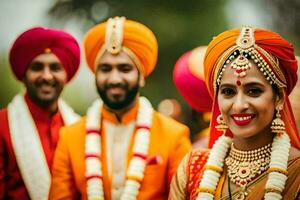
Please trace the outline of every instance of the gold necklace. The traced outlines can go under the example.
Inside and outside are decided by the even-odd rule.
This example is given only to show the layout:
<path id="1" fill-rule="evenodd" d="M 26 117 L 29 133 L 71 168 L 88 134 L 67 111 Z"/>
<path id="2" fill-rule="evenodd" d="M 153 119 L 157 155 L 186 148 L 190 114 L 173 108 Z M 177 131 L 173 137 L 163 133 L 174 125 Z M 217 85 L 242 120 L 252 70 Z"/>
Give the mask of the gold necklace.
<path id="1" fill-rule="evenodd" d="M 228 157 L 224 160 L 228 168 L 228 175 L 231 181 L 236 184 L 243 188 L 246 188 L 247 184 L 253 180 L 259 175 L 266 171 L 269 166 L 270 161 L 271 149 L 271 144 L 266 145 L 257 149 L 248 151 L 243 151 L 236 149 L 232 143 L 230 151 Z"/>

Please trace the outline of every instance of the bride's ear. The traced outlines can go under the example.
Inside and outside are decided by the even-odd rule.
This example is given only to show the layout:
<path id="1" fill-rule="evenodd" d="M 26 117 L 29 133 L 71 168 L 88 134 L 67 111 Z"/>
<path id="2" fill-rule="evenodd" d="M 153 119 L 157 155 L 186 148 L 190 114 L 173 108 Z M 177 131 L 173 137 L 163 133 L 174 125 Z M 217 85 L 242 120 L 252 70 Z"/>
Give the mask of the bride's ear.
<path id="1" fill-rule="evenodd" d="M 284 103 L 285 95 L 284 88 L 279 88 L 278 93 L 276 96 L 275 105 L 276 108 L 283 107 Z"/>

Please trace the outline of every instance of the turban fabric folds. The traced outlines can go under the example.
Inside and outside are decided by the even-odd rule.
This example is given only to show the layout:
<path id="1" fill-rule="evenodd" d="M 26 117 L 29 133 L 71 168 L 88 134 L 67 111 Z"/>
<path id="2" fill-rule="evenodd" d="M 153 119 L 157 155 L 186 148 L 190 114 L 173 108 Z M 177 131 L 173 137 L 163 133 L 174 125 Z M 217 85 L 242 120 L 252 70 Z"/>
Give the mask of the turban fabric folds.
<path id="1" fill-rule="evenodd" d="M 199 112 L 210 112 L 212 107 L 212 100 L 209 94 L 206 86 L 204 80 L 204 68 L 203 61 L 206 49 L 206 47 L 199 47 L 185 53 L 179 58 L 174 67 L 173 75 L 173 79 L 176 86 L 178 90 L 187 103 L 194 109 Z"/>
<path id="2" fill-rule="evenodd" d="M 41 54 L 50 52 L 56 55 L 62 64 L 66 71 L 68 79 L 68 82 L 74 76 L 77 71 L 79 67 L 80 61 L 80 49 L 78 44 L 75 38 L 69 34 L 61 30 L 54 29 L 41 27 L 37 27 L 28 30 L 21 34 L 15 41 L 10 51 L 9 58 L 10 63 L 13 71 L 18 80 L 22 80 L 24 76 L 27 69 L 34 58 Z"/>
<path id="3" fill-rule="evenodd" d="M 138 22 L 130 20 L 125 20 L 123 24 L 122 31 L 122 39 L 121 44 L 122 48 L 126 48 L 130 50 L 138 60 L 140 64 L 141 69 L 139 69 L 145 77 L 149 75 L 154 69 L 157 61 L 158 47 L 157 41 L 155 36 L 151 30 L 144 25 Z M 105 44 L 106 40 L 107 28 L 109 20 L 107 22 L 101 23 L 95 26 L 86 34 L 84 42 L 85 54 L 86 60 L 89 67 L 95 73 L 95 63 L 100 50 L 102 49 Z"/>
<path id="4" fill-rule="evenodd" d="M 299 131 L 300 127 L 300 82 L 298 78 L 298 81 L 294 89 L 290 95 L 289 96 L 291 103 L 291 104 L 295 118 L 298 128 Z M 300 70 L 298 68 L 297 74 L 299 78 L 300 75 Z M 299 64 L 300 61 L 300 57 L 299 56 L 296 57 Z"/>
<path id="5" fill-rule="evenodd" d="M 285 98 L 284 107 L 281 113 L 282 119 L 285 123 L 287 133 L 290 137 L 292 146 L 300 149 L 300 140 L 293 114 L 288 97 L 296 84 L 297 80 L 297 61 L 295 57 L 294 49 L 292 45 L 278 34 L 264 29 L 255 29 L 254 32 L 255 45 L 254 47 L 264 59 L 263 51 L 268 52 L 266 53 L 278 61 L 276 65 L 268 62 L 269 60 L 265 59 L 271 70 L 279 81 L 284 83 Z M 234 29 L 223 32 L 213 39 L 208 46 L 205 57 L 204 62 L 205 67 L 204 71 L 205 75 L 205 81 L 210 94 L 214 98 L 213 109 L 213 117 L 211 123 L 211 132 L 209 145 L 212 146 L 214 141 L 222 134 L 215 129 L 216 123 L 217 125 L 216 118 L 220 113 L 217 100 L 216 75 L 224 64 L 219 62 L 223 56 L 227 57 L 231 56 L 226 54 L 230 49 L 234 48 L 241 31 L 240 29 Z M 278 75 L 278 70 L 282 74 L 282 76 Z M 226 131 L 231 135 L 230 131 Z"/>

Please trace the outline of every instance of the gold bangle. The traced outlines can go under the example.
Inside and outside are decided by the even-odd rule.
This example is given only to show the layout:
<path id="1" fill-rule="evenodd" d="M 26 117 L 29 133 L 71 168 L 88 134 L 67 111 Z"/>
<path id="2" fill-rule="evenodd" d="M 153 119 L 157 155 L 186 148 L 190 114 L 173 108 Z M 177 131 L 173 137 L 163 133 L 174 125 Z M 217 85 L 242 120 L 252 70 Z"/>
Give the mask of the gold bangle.
<path id="1" fill-rule="evenodd" d="M 221 173 L 223 172 L 223 168 L 217 166 L 211 165 L 205 165 L 204 168 L 206 170 L 211 170 L 216 172 Z"/>
<path id="2" fill-rule="evenodd" d="M 288 175 L 288 171 L 287 170 L 279 169 L 281 168 L 272 167 L 268 169 L 268 173 L 275 172 L 277 172 L 283 174 L 287 176 Z"/>
<path id="3" fill-rule="evenodd" d="M 213 195 L 215 194 L 215 191 L 213 189 L 209 188 L 203 188 L 205 187 L 201 188 L 197 188 L 196 191 L 198 193 L 202 192 L 207 193 L 209 193 Z"/>
<path id="4" fill-rule="evenodd" d="M 265 191 L 267 193 L 271 192 L 279 194 L 281 194 L 282 191 L 279 189 L 272 187 L 274 188 L 269 187 L 271 188 L 266 188 Z"/>

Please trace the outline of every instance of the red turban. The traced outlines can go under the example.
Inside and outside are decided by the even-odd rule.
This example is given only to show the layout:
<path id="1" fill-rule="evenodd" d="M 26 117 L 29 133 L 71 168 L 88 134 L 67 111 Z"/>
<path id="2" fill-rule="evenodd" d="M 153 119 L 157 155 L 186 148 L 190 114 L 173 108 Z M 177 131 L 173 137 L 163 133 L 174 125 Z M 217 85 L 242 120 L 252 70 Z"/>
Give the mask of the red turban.
<path id="1" fill-rule="evenodd" d="M 291 105 L 293 109 L 293 111 L 298 128 L 299 130 L 300 126 L 300 82 L 299 79 L 294 89 L 290 95 L 289 96 L 291 103 Z M 297 61 L 300 62 L 300 57 L 297 56 Z M 300 70 L 298 70 L 297 75 L 300 76 Z"/>
<path id="2" fill-rule="evenodd" d="M 121 44 L 124 51 L 124 46 L 131 51 L 134 55 L 129 54 L 130 57 L 137 57 L 138 63 L 133 60 L 135 64 L 139 64 L 142 66 L 137 66 L 141 72 L 145 77 L 149 75 L 154 69 L 156 64 L 158 52 L 158 46 L 156 38 L 152 31 L 144 25 L 138 22 L 125 19 L 122 32 L 122 39 Z M 95 69 L 95 63 L 98 54 L 105 44 L 107 27 L 109 20 L 123 19 L 116 17 L 110 19 L 106 22 L 101 23 L 95 26 L 86 34 L 84 42 L 85 52 L 85 56 L 89 67 L 94 73 Z"/>
<path id="3" fill-rule="evenodd" d="M 63 31 L 54 29 L 40 27 L 36 27 L 28 30 L 23 33 L 17 38 L 12 47 L 10 51 L 9 58 L 10 63 L 13 71 L 17 78 L 17 79 L 22 80 L 24 76 L 27 69 L 34 58 L 41 54 L 45 53 L 49 51 L 57 56 L 61 62 L 67 73 L 68 81 L 74 76 L 79 67 L 80 61 L 80 49 L 78 44 L 75 38 L 69 34 Z"/>
<path id="4" fill-rule="evenodd" d="M 278 60 L 279 64 L 279 68 L 274 66 L 265 59 L 264 60 L 268 63 L 272 71 L 280 82 L 285 82 L 285 91 L 286 95 L 284 106 L 282 113 L 282 118 L 286 125 L 286 130 L 290 137 L 292 145 L 300 150 L 300 140 L 288 97 L 297 82 L 297 61 L 295 57 L 294 49 L 292 45 L 278 34 L 268 30 L 258 29 L 254 30 L 255 45 L 258 45 L 255 48 L 263 58 L 265 57 L 261 50 L 263 50 Z M 221 134 L 217 132 L 215 128 L 216 122 L 216 118 L 220 113 L 216 96 L 214 91 L 216 84 L 216 74 L 225 63 L 219 63 L 222 59 L 226 59 L 231 55 L 228 55 L 228 51 L 233 51 L 241 31 L 240 29 L 234 29 L 223 32 L 213 39 L 208 46 L 204 60 L 205 70 L 204 68 L 205 76 L 205 80 L 210 94 L 214 97 L 213 114 L 211 124 L 210 147 L 219 136 Z M 278 71 L 284 75 L 282 76 L 278 76 Z"/>
<path id="5" fill-rule="evenodd" d="M 189 106 L 199 112 L 210 112 L 212 107 L 212 100 L 209 94 L 206 86 L 204 80 L 204 71 L 203 73 L 204 67 L 203 63 L 204 55 L 207 47 L 199 47 L 195 49 L 184 54 L 179 58 L 174 67 L 173 75 L 173 79 L 176 86 L 182 96 L 189 105 Z"/>

